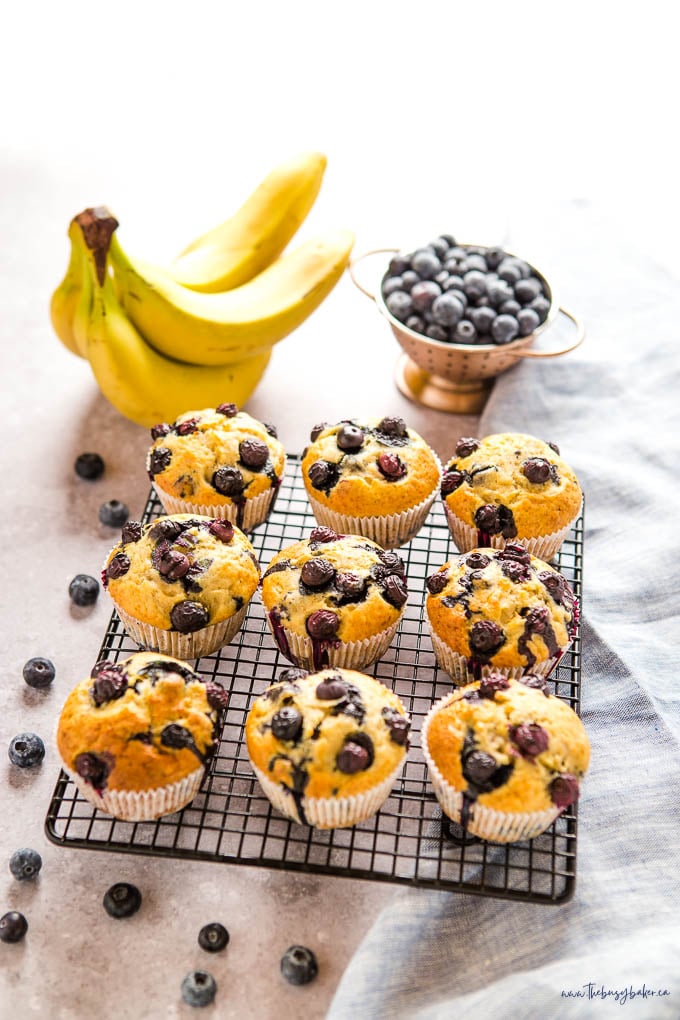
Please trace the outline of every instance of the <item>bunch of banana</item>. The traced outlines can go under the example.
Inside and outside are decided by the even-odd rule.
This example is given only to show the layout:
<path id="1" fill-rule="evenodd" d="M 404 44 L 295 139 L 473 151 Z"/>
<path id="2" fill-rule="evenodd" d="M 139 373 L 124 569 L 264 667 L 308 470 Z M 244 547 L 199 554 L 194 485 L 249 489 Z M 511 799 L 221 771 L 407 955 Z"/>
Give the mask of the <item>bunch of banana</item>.
<path id="1" fill-rule="evenodd" d="M 195 241 L 166 269 L 130 259 L 114 234 L 118 224 L 106 209 L 89 209 L 75 217 L 70 225 L 71 255 L 66 275 L 52 297 L 50 309 L 54 330 L 70 351 L 88 359 L 103 394 L 120 412 L 145 427 L 161 420 L 173 420 L 186 409 L 230 401 L 243 406 L 258 383 L 270 359 L 272 346 L 303 322 L 335 285 L 347 265 L 354 238 L 346 229 L 306 243 L 289 254 L 280 255 L 314 203 L 325 168 L 325 157 L 311 152 L 274 170 L 232 218 Z"/>

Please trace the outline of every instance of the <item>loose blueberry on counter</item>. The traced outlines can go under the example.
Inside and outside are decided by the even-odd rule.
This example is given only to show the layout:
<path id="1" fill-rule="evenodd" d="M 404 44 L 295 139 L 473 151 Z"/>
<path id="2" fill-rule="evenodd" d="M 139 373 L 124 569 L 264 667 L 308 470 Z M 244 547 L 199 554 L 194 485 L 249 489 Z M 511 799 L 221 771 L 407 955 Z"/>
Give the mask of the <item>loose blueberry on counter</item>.
<path id="1" fill-rule="evenodd" d="M 318 975 L 318 966 L 316 957 L 312 950 L 300 945 L 295 945 L 288 948 L 281 958 L 281 972 L 286 981 L 295 985 L 303 985 L 312 981 Z"/>
<path id="2" fill-rule="evenodd" d="M 9 863 L 9 867 L 12 874 L 19 881 L 33 880 L 37 878 L 42 866 L 42 859 L 40 854 L 36 850 L 29 848 L 20 848 L 12 853 Z"/>
<path id="3" fill-rule="evenodd" d="M 78 574 L 70 582 L 68 591 L 72 602 L 79 607 L 85 607 L 93 605 L 96 601 L 99 593 L 99 583 L 92 575 Z"/>
<path id="4" fill-rule="evenodd" d="M 217 952 L 222 950 L 228 945 L 230 938 L 228 930 L 220 922 L 215 922 L 204 925 L 200 930 L 198 937 L 198 943 L 201 948 L 209 952 Z"/>
<path id="5" fill-rule="evenodd" d="M 24 915 L 17 911 L 11 911 L 4 914 L 0 919 L 0 941 L 7 943 L 14 943 L 19 941 L 24 938 L 28 929 L 28 924 Z"/>
<path id="6" fill-rule="evenodd" d="M 120 528 L 127 522 L 130 514 L 129 508 L 124 502 L 114 499 L 102 504 L 99 509 L 99 519 L 101 523 L 109 527 Z"/>
<path id="7" fill-rule="evenodd" d="M 41 764 L 45 756 L 45 746 L 43 741 L 36 733 L 25 732 L 15 736 L 9 744 L 8 755 L 11 763 L 21 768 L 29 768 Z"/>
<path id="8" fill-rule="evenodd" d="M 212 975 L 205 971 L 197 970 L 188 973 L 183 980 L 181 986 L 182 999 L 189 1005 L 195 1007 L 204 1007 L 213 1002 L 217 991 L 217 985 Z"/>
<path id="9" fill-rule="evenodd" d="M 41 657 L 33 657 L 26 662 L 23 668 L 23 679 L 28 686 L 38 689 L 43 689 L 49 687 L 55 678 L 55 668 L 52 662 L 48 659 Z"/>
<path id="10" fill-rule="evenodd" d="M 136 886 L 130 883 L 121 882 L 113 885 L 108 889 L 103 898 L 103 907 L 112 918 L 120 919 L 129 917 L 136 913 L 141 906 L 142 898 L 140 891 Z"/>
<path id="11" fill-rule="evenodd" d="M 94 452 L 86 452 L 79 455 L 75 461 L 74 468 L 77 475 L 81 478 L 87 480 L 96 480 L 102 476 L 105 470 L 105 462 L 99 454 Z"/>

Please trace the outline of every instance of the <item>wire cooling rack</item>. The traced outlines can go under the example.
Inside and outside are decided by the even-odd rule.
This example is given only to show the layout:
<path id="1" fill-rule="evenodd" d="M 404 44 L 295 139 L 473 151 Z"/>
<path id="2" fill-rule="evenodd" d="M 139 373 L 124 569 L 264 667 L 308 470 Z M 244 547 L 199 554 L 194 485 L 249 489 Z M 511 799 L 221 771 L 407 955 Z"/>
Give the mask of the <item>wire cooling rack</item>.
<path id="1" fill-rule="evenodd" d="M 46 834 L 52 842 L 65 846 L 248 865 L 396 883 L 539 903 L 559 903 L 571 898 L 575 884 L 577 839 L 576 806 L 568 810 L 544 833 L 533 840 L 507 845 L 492 844 L 469 836 L 442 815 L 428 782 L 420 745 L 420 726 L 432 702 L 452 690 L 451 681 L 437 668 L 423 615 L 426 577 L 457 552 L 450 538 L 443 510 L 436 504 L 423 530 L 401 551 L 409 580 L 409 603 L 394 644 L 369 671 L 398 693 L 413 721 L 411 746 L 401 778 L 378 815 L 352 828 L 323 831 L 290 822 L 271 807 L 254 777 L 246 753 L 244 727 L 250 705 L 289 663 L 280 655 L 270 635 L 258 596 L 251 602 L 245 624 L 230 646 L 197 661 L 196 670 L 219 681 L 231 692 L 217 753 L 212 757 L 200 792 L 187 808 L 153 822 L 133 823 L 114 820 L 88 805 L 64 771 L 59 776 L 46 819 Z M 252 540 L 264 569 L 281 547 L 307 536 L 315 524 L 301 479 L 299 458 L 289 458 L 288 471 L 269 521 L 255 530 Z M 553 692 L 579 711 L 581 650 L 580 631 L 550 680 Z M 581 600 L 582 586 L 583 517 L 579 518 L 555 562 Z M 117 661 L 138 650 L 113 613 L 98 657 Z M 164 512 L 152 490 L 144 512 L 145 522 Z"/>

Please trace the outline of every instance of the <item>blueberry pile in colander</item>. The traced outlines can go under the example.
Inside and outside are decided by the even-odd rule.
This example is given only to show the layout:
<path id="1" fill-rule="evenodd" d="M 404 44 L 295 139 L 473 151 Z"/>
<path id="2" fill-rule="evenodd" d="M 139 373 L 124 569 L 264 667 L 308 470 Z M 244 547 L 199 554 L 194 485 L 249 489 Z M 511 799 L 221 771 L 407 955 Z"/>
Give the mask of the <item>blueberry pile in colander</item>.
<path id="1" fill-rule="evenodd" d="M 526 262 L 498 248 L 458 245 L 451 235 L 444 233 L 428 244 L 410 253 L 400 253 L 394 256 L 382 284 L 382 296 L 391 315 L 410 329 L 434 340 L 459 344 L 488 344 L 503 345 L 532 333 L 545 321 L 551 306 L 543 282 Z"/>

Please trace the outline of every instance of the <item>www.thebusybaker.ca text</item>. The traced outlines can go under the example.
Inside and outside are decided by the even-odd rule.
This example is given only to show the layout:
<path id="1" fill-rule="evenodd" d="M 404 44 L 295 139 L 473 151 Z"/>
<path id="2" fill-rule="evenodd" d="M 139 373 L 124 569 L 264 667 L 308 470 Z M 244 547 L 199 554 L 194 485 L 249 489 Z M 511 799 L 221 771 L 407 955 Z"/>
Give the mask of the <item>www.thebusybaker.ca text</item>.
<path id="1" fill-rule="evenodd" d="M 645 983 L 640 987 L 634 987 L 630 985 L 621 989 L 611 989 L 595 982 L 589 982 L 577 989 L 562 989 L 560 995 L 564 998 L 585 998 L 589 1000 L 599 999 L 604 1000 L 611 999 L 621 1005 L 625 1005 L 629 1001 L 639 998 L 643 999 L 668 997 L 672 993 L 667 989 L 648 988 Z"/>

